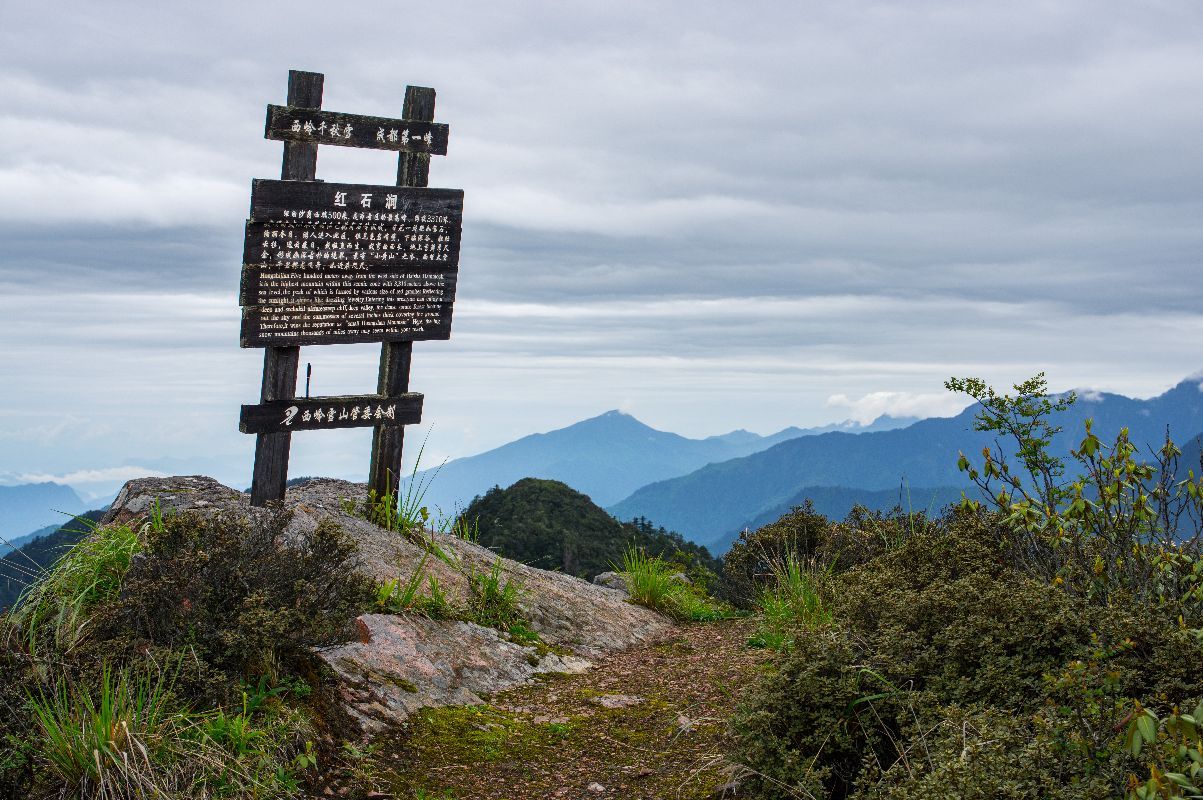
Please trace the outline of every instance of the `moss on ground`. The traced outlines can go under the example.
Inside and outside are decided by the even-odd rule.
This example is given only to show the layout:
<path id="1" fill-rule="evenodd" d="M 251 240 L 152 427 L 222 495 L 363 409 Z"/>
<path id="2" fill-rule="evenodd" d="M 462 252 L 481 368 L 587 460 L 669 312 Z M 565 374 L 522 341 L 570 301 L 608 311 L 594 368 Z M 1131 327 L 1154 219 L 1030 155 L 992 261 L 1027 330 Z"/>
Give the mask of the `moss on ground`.
<path id="1" fill-rule="evenodd" d="M 611 657 L 583 675 L 546 675 L 523 687 L 494 695 L 483 705 L 422 710 L 410 718 L 405 734 L 383 744 L 381 786 L 397 798 L 488 798 L 494 800 L 583 796 L 591 782 L 604 786 L 606 791 L 593 796 L 631 798 L 705 798 L 730 779 L 724 756 L 730 749 L 731 735 L 725 723 L 737 696 L 731 687 L 742 685 L 764 655 L 745 646 L 751 629 L 744 620 L 688 627 L 668 642 L 645 645 Z M 620 708 L 606 708 L 599 700 L 608 695 L 636 696 L 638 701 Z"/>

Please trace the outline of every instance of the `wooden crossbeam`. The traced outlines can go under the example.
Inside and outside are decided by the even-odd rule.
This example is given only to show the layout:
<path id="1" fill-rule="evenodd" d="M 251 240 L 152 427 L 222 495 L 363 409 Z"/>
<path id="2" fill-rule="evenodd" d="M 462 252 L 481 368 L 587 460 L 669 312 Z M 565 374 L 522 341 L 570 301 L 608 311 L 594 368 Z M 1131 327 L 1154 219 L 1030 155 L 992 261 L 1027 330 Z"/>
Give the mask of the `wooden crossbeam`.
<path id="1" fill-rule="evenodd" d="M 328 145 L 442 155 L 446 155 L 449 135 L 449 125 L 424 120 L 387 118 L 273 105 L 268 105 L 264 137 L 273 140 L 313 143 Z"/>
<path id="2" fill-rule="evenodd" d="M 397 396 L 373 395 L 358 395 L 297 398 L 253 405 L 242 405 L 239 430 L 245 433 L 269 433 L 305 430 L 336 429 L 362 427 L 393 427 L 420 423 L 424 396 L 415 392 Z"/>

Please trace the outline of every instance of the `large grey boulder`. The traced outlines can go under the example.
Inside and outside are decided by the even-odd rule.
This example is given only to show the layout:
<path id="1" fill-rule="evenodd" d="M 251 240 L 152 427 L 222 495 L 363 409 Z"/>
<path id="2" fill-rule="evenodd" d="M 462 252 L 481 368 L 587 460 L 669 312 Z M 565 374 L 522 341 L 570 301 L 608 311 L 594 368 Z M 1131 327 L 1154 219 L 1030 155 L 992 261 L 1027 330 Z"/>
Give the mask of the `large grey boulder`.
<path id="1" fill-rule="evenodd" d="M 565 574 L 539 569 L 501 558 L 502 573 L 522 587 L 519 604 L 530 625 L 550 649 L 518 645 L 496 631 L 461 621 L 429 619 L 419 614 L 365 614 L 356 619 L 360 640 L 316 651 L 319 658 L 339 680 L 338 694 L 349 717 L 368 733 L 397 723 L 421 707 L 480 702 L 482 696 L 521 684 L 540 672 L 579 672 L 610 652 L 667 635 L 673 623 L 654 611 L 626 602 L 625 595 Z M 421 563 L 425 575 L 433 576 L 454 603 L 465 603 L 469 595 L 466 573 L 488 571 L 500 557 L 486 548 L 448 534 L 427 531 L 421 544 L 375 525 L 345 509 L 367 495 L 366 485 L 320 478 L 289 489 L 283 505 L 294 513 L 288 529 L 299 533 L 328 518 L 338 523 L 359 547 L 358 570 L 377 580 L 397 579 L 407 582 Z M 138 479 L 125 484 L 103 522 L 124 521 L 147 515 L 155 503 L 166 513 L 235 514 L 249 516 L 271 512 L 250 508 L 248 496 L 204 476 Z M 442 557 L 424 556 L 436 548 Z"/>

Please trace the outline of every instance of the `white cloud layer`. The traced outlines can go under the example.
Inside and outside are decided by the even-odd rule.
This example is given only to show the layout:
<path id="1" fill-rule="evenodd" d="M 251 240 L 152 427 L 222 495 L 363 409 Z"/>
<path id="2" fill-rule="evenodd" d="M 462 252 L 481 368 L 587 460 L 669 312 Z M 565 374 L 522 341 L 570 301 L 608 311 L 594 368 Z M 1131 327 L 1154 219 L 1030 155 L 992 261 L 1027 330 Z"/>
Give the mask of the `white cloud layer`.
<path id="1" fill-rule="evenodd" d="M 916 417 L 920 418 L 953 416 L 965 408 L 967 404 L 964 398 L 946 393 L 913 393 L 884 391 L 871 393 L 857 397 L 850 397 L 844 394 L 835 394 L 827 398 L 826 404 L 834 408 L 847 409 L 851 418 L 865 425 L 883 415 L 898 417 Z"/>
<path id="2" fill-rule="evenodd" d="M 54 474 L 37 472 L 17 473 L 12 476 L 11 483 L 30 483 L 51 482 L 89 489 L 96 484 L 110 485 L 123 483 L 131 479 L 150 477 L 163 477 L 165 473 L 155 470 L 137 466 L 121 466 L 95 469 L 78 470 L 61 474 Z"/>

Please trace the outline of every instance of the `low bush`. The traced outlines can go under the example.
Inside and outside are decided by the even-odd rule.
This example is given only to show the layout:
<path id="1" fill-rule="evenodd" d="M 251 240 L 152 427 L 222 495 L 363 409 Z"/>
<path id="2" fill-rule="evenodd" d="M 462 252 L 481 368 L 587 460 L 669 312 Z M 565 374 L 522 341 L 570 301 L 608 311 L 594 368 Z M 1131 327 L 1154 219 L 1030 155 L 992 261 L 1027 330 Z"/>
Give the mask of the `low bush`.
<path id="1" fill-rule="evenodd" d="M 1033 788 L 1043 773 L 1050 786 L 1101 780 L 1116 788 L 1142 766 L 1123 752 L 1122 733 L 1135 698 L 1148 698 L 1162 709 L 1193 708 L 1201 693 L 1196 665 L 1203 662 L 1203 645 L 1192 636 L 1165 625 L 1156 612 L 1138 613 L 1092 606 L 1054 586 L 1025 577 L 1002 565 L 996 550 L 976 537 L 982 532 L 970 519 L 951 520 L 949 534 L 915 536 L 895 551 L 838 577 L 831 623 L 794 638 L 766 679 L 751 693 L 737 721 L 743 763 L 766 777 L 759 780 L 762 796 L 873 797 L 920 797 L 934 785 L 952 766 L 940 764 L 931 731 L 951 727 L 947 714 L 982 713 L 987 721 L 1002 715 L 1028 721 L 1006 735 L 1030 738 L 1029 766 Z M 912 787 L 915 793 L 878 794 L 882 782 Z M 1000 797 L 1046 797 L 1047 786 L 1032 794 L 1001 793 Z M 989 766 L 1005 777 L 1007 760 L 1000 756 Z M 952 795 L 989 797 L 1001 784 L 978 794 Z"/>
<path id="2" fill-rule="evenodd" d="M 310 647 L 350 638 L 354 616 L 372 604 L 372 585 L 353 570 L 357 547 L 329 522 L 312 529 L 292 525 L 288 514 L 258 511 L 252 519 L 184 514 L 164 518 L 156 512 L 144 525 L 101 527 L 74 547 L 10 614 L 0 618 L 0 724 L 0 788 L 4 797 L 17 794 L 93 797 L 170 797 L 213 796 L 267 798 L 298 796 L 317 762 L 314 728 L 303 699 L 309 692 Z"/>
<path id="3" fill-rule="evenodd" d="M 815 559 L 821 544 L 830 537 L 831 522 L 815 510 L 809 500 L 805 505 L 795 508 L 780 519 L 753 532 L 745 530 L 733 544 L 723 559 L 721 590 L 725 599 L 741 608 L 753 608 L 763 590 L 773 582 L 775 566 L 788 556 L 806 560 Z"/>
<path id="4" fill-rule="evenodd" d="M 796 615 L 783 611 L 782 588 L 799 582 L 789 568 L 774 575 L 748 550 L 733 576 L 751 586 L 768 581 L 765 608 L 792 622 L 778 638 L 780 653 L 759 684 L 747 694 L 735 722 L 750 789 L 763 797 L 909 800 L 932 797 L 1169 800 L 1201 795 L 1203 621 L 1199 543 L 1203 516 L 1203 484 L 1197 479 L 1166 481 L 1177 451 L 1168 440 L 1152 466 L 1140 464 L 1123 431 L 1112 446 L 1100 442 L 1090 433 L 1073 455 L 1086 472 L 1071 478 L 1048 448 L 1057 429 L 1046 419 L 1073 400 L 1045 398 L 1040 378 L 1018 385 L 1019 398 L 998 395 L 978 382 L 951 382 L 983 402 L 979 428 L 1014 437 L 1020 466 L 1008 466 L 1003 450 L 985 450 L 980 470 L 961 457 L 961 468 L 994 497 L 985 504 L 968 502 L 937 517 L 862 514 L 823 528 L 806 513 L 778 527 L 779 534 L 801 527 L 821 534 L 791 552 L 812 555 L 831 582 Z M 800 538 L 758 531 L 760 538 L 784 546 Z"/>
<path id="5" fill-rule="evenodd" d="M 306 660 L 309 647 L 351 639 L 353 618 L 373 602 L 372 584 L 353 569 L 357 549 L 337 525 L 326 520 L 313 529 L 291 529 L 289 513 L 268 514 L 254 522 L 229 516 L 204 517 L 188 514 L 173 516 L 148 532 L 144 553 L 124 578 L 121 594 L 104 619 L 103 636 L 111 642 L 123 641 L 130 650 L 150 646 L 175 652 L 188 650 L 193 668 L 182 671 L 181 679 L 215 673 L 218 680 L 207 689 L 192 684 L 190 692 L 208 691 L 207 701 L 225 704 L 239 701 L 232 688 L 265 675 L 275 679 L 291 665 Z"/>

